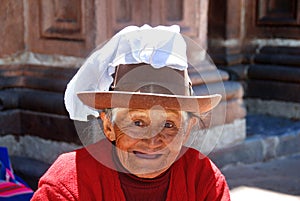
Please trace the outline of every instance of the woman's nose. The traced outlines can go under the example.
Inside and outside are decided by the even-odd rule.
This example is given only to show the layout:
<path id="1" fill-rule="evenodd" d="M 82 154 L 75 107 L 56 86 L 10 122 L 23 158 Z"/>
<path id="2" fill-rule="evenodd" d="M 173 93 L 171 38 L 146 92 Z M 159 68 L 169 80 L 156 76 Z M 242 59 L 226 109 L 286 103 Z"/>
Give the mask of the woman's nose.
<path id="1" fill-rule="evenodd" d="M 162 143 L 163 142 L 162 139 L 161 133 L 156 129 L 150 129 L 150 131 L 148 133 L 147 138 L 144 138 L 144 141 L 147 142 L 148 146 L 153 147 L 160 146 Z"/>

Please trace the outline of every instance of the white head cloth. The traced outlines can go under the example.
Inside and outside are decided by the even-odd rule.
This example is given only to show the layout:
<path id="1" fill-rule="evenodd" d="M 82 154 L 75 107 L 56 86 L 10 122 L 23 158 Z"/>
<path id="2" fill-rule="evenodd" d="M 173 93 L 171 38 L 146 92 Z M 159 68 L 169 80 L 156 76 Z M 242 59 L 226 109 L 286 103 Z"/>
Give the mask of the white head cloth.
<path id="1" fill-rule="evenodd" d="M 77 92 L 88 91 L 108 91 L 113 81 L 112 75 L 115 71 L 115 67 L 121 64 L 131 64 L 146 63 L 151 65 L 155 68 L 160 68 L 166 66 L 179 70 L 183 70 L 187 68 L 186 48 L 186 44 L 180 32 L 180 28 L 176 25 L 170 26 L 159 26 L 151 28 L 148 24 L 141 27 L 133 26 L 129 26 L 120 31 L 105 44 L 101 49 L 97 50 L 89 57 L 87 59 L 67 86 L 64 99 L 66 108 L 72 120 L 87 121 L 87 117 L 91 115 L 98 117 L 99 113 L 96 109 L 90 108 L 82 103 L 77 96 Z"/>

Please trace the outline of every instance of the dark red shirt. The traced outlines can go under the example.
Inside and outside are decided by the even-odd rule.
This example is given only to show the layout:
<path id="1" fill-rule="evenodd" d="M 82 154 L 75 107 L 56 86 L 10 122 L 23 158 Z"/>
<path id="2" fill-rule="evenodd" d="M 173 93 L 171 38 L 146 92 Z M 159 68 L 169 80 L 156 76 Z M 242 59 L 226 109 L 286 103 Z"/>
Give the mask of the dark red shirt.
<path id="1" fill-rule="evenodd" d="M 137 177 L 131 174 L 121 173 L 119 173 L 120 183 L 121 181 L 121 186 L 125 196 L 126 200 L 135 201 L 165 201 L 167 196 L 167 194 L 170 178 L 170 171 L 168 171 L 155 178 L 151 179 L 146 179 Z"/>

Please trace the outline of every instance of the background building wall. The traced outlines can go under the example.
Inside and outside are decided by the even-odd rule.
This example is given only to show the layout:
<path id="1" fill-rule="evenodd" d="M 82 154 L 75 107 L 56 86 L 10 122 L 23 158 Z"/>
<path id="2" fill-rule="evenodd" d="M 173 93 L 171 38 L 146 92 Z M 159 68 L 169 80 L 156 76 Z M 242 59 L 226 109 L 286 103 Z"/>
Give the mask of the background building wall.
<path id="1" fill-rule="evenodd" d="M 287 1 L 281 0 L 228 0 L 222 1 L 210 0 L 208 27 L 208 48 L 215 62 L 220 68 L 225 70 L 230 73 L 232 80 L 237 80 L 243 84 L 245 91 L 244 101 L 246 100 L 248 112 L 255 112 L 292 118 L 300 118 L 300 108 L 299 84 L 299 68 L 300 26 L 299 21 L 300 11 L 299 7 L 300 1 L 296 0 Z"/>
<path id="2" fill-rule="evenodd" d="M 255 52 L 245 44 L 250 44 L 245 28 L 244 24 L 248 23 L 247 12 L 248 4 L 255 6 L 245 0 L 230 0 L 226 1 L 204 0 L 71 0 L 2 0 L 0 6 L 0 34 L 2 42 L 0 48 L 0 146 L 7 146 L 12 156 L 24 157 L 50 164 L 60 153 L 75 149 L 82 144 L 76 132 L 80 131 L 69 118 L 64 106 L 63 96 L 66 85 L 92 50 L 105 41 L 125 26 L 149 24 L 153 26 L 179 24 L 183 34 L 192 38 L 212 55 L 219 68 L 218 71 L 203 73 L 208 77 L 211 88 L 223 83 L 225 91 L 221 91 L 217 86 L 213 89 L 223 94 L 222 102 L 215 111 L 225 113 L 218 119 L 212 121 L 208 115 L 206 120 L 212 127 L 209 139 L 196 136 L 194 146 L 199 149 L 204 149 L 209 152 L 214 147 L 220 148 L 245 140 L 245 118 L 246 112 L 243 101 L 244 91 L 243 85 L 248 86 L 247 74 L 250 62 Z M 196 92 L 203 93 L 202 81 L 195 79 L 194 88 Z M 85 127 L 86 123 L 77 123 L 78 127 Z M 240 73 L 235 74 L 237 68 Z"/>

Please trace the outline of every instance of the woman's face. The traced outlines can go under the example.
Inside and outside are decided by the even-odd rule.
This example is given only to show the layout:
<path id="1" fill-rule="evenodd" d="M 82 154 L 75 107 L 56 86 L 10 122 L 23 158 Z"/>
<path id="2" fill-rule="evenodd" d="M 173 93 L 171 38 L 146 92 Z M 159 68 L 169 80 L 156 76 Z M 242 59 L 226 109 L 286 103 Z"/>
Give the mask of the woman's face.
<path id="1" fill-rule="evenodd" d="M 111 141 L 115 141 L 117 155 L 123 167 L 136 176 L 146 178 L 153 178 L 159 175 L 168 169 L 174 162 L 179 154 L 184 143 L 187 139 L 191 128 L 195 123 L 196 120 L 192 118 L 188 120 L 187 113 L 181 112 L 181 111 L 161 110 L 156 109 L 150 110 L 140 110 L 114 109 L 112 113 L 112 122 L 102 114 L 101 115 L 104 125 L 104 131 L 106 135 Z"/>

